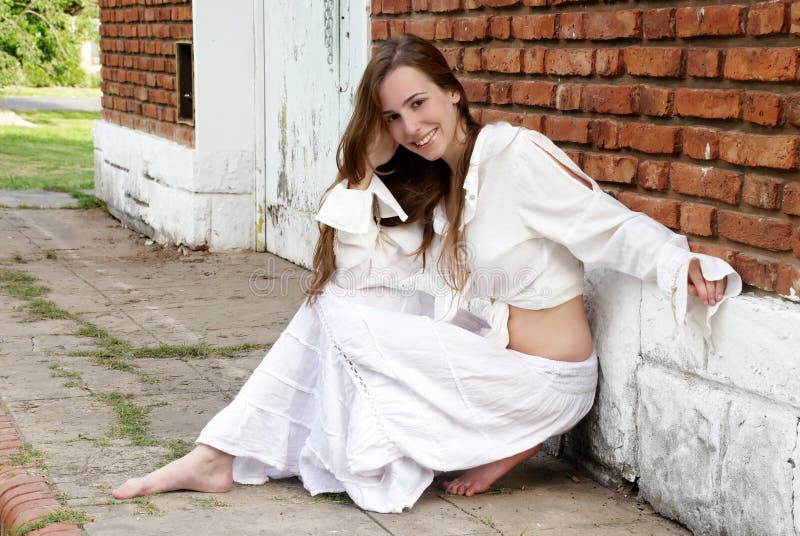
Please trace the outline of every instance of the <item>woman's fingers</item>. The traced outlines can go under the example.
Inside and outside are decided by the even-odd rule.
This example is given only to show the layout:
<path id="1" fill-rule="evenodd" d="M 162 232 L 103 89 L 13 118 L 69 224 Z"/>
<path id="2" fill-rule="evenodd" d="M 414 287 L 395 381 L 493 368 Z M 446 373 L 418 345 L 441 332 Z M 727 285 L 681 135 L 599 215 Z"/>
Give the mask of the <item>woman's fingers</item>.
<path id="1" fill-rule="evenodd" d="M 688 274 L 688 295 L 697 296 L 704 304 L 712 306 L 722 300 L 727 284 L 727 277 L 718 280 L 710 281 L 703 276 L 698 259 L 692 259 L 690 263 Z"/>

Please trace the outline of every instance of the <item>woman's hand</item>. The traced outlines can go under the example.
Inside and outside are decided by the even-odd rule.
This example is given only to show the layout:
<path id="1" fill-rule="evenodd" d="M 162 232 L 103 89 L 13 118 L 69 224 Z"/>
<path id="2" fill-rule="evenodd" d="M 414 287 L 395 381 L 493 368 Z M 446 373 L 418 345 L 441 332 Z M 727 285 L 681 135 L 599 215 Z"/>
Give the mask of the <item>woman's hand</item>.
<path id="1" fill-rule="evenodd" d="M 712 306 L 721 301 L 725 291 L 727 283 L 727 277 L 720 280 L 713 281 L 709 281 L 705 279 L 702 273 L 699 260 L 695 258 L 690 261 L 688 273 L 688 294 L 699 297 L 704 304 L 708 306 Z"/>
<path id="2" fill-rule="evenodd" d="M 349 185 L 352 189 L 365 189 L 369 187 L 374 169 L 388 162 L 394 155 L 398 147 L 388 130 L 385 123 L 381 121 L 380 130 L 373 136 L 367 151 L 367 161 L 365 169 L 364 179 L 358 183 Z"/>

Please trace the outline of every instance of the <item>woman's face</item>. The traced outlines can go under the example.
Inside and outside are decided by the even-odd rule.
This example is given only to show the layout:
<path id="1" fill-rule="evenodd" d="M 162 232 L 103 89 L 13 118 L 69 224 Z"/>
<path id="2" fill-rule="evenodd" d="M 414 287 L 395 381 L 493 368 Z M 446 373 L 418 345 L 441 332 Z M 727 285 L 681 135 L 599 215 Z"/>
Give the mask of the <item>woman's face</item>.
<path id="1" fill-rule="evenodd" d="M 411 67 L 401 65 L 388 74 L 379 88 L 379 93 L 384 120 L 393 139 L 399 144 L 430 161 L 443 158 L 452 170 L 460 159 L 465 141 L 457 133 L 459 113 L 455 104 L 459 102 L 461 96 L 456 92 L 442 89 L 420 71 Z"/>

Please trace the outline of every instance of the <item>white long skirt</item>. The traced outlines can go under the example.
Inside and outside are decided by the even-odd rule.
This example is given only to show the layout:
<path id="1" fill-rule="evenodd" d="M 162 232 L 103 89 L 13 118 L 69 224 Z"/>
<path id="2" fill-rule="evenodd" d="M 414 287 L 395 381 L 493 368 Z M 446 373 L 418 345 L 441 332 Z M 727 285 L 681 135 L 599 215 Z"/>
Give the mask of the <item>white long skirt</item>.
<path id="1" fill-rule="evenodd" d="M 469 314 L 462 315 L 458 325 L 431 320 L 432 300 L 422 293 L 403 296 L 383 288 L 348 296 L 328 288 L 313 306 L 303 305 L 237 396 L 207 424 L 196 441 L 234 455 L 234 481 L 258 485 L 272 478 L 298 476 L 311 494 L 345 491 L 359 507 L 378 512 L 399 512 L 415 503 L 437 472 L 471 468 L 519 453 L 572 428 L 592 407 L 597 381 L 597 357 L 594 353 L 584 362 L 563 362 L 502 349 L 475 333 L 486 324 Z"/>

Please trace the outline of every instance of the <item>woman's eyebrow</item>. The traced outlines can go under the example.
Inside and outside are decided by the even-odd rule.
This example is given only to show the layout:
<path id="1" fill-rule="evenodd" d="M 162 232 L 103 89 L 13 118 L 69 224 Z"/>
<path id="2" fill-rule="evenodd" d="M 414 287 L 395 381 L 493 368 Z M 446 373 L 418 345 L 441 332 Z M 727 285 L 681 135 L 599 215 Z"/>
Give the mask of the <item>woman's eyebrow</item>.
<path id="1" fill-rule="evenodd" d="M 412 100 L 416 97 L 420 95 L 426 94 L 426 92 L 418 92 L 413 94 L 407 98 L 403 101 L 402 106 L 405 106 L 408 102 Z M 389 114 L 395 112 L 392 110 L 386 110 L 381 113 L 384 115 Z"/>

